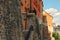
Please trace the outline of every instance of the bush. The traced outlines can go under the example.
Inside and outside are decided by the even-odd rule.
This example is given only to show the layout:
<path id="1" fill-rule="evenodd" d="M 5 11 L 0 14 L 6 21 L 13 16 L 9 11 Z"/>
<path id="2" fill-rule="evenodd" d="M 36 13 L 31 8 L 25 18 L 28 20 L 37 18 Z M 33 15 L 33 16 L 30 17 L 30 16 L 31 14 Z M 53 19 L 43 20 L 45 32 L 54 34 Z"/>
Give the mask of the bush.
<path id="1" fill-rule="evenodd" d="M 55 39 L 56 40 L 60 40 L 60 35 L 57 33 L 55 32 L 54 31 L 53 36 Z"/>

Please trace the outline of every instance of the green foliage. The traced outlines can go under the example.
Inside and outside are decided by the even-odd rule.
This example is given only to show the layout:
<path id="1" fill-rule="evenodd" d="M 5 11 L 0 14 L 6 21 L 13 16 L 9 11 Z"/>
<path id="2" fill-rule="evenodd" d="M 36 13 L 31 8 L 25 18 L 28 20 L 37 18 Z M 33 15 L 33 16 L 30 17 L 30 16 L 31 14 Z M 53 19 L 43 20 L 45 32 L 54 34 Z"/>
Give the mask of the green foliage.
<path id="1" fill-rule="evenodd" d="M 60 40 L 60 35 L 59 34 L 55 32 L 54 34 L 53 32 L 53 38 L 54 36 L 55 40 Z"/>

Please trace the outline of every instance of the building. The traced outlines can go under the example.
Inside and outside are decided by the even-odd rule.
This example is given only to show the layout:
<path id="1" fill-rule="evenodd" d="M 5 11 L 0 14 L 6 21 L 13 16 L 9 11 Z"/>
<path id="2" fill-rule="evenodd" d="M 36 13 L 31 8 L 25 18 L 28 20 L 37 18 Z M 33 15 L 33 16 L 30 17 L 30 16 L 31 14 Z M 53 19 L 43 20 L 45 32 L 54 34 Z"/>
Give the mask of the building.
<path id="1" fill-rule="evenodd" d="M 31 14 L 30 13 L 33 13 L 36 14 L 36 16 L 37 16 L 41 18 L 40 16 L 42 16 L 42 0 L 21 0 L 21 13 L 22 13 L 23 26 L 25 26 L 25 21 L 23 20 L 24 19 L 23 17 L 24 17 L 23 14 L 26 14 L 26 11 L 27 11 L 27 13 Z M 27 10 L 28 10 L 28 11 Z M 41 14 L 41 15 L 40 14 Z M 39 15 L 39 16 L 38 15 Z M 25 27 L 24 28 L 25 28 Z"/>
<path id="2" fill-rule="evenodd" d="M 42 10 L 43 8 L 42 8 L 42 0 L 21 0 L 21 16 L 22 16 L 22 26 L 24 31 L 25 30 L 26 31 L 28 29 L 29 30 L 30 25 L 33 25 L 33 27 L 35 27 L 35 24 L 37 25 L 37 24 L 40 24 L 36 27 L 35 31 L 38 28 L 39 31 L 38 31 L 40 34 L 38 34 L 41 37 L 42 35 L 41 34 L 42 34 L 42 32 L 40 32 L 40 31 L 43 31 L 41 30 L 41 26 L 40 26 L 42 24 Z M 36 23 L 36 21 L 35 21 L 37 19 L 38 23 Z M 38 36 L 37 36 L 37 39 L 35 39 L 36 40 L 38 39 Z M 35 16 L 32 16 L 32 15 L 35 15 Z M 35 17 L 37 18 L 35 19 Z M 40 38 L 42 40 L 42 38 Z M 35 35 L 35 33 L 34 34 Z M 30 15 L 31 14 L 31 15 Z M 29 16 L 28 16 L 29 15 Z M 34 17 L 34 18 L 33 17 Z M 31 34 L 32 35 L 32 34 Z M 41 36 L 40 35 L 41 35 Z M 32 40 L 32 39 L 31 40 Z"/>
<path id="3" fill-rule="evenodd" d="M 41 23 L 40 20 L 42 20 L 42 0 L 21 0 L 21 11 L 22 15 L 21 13 L 22 17 L 22 21 L 23 27 L 25 30 L 26 22 L 25 24 L 26 21 L 24 19 L 26 15 L 27 12 L 27 14 L 30 13 L 28 14 L 32 13 L 36 14 L 37 17 L 39 21 L 39 23 Z M 25 15 L 25 16 L 24 17 L 24 15 Z"/>
<path id="4" fill-rule="evenodd" d="M 43 26 L 44 24 L 43 31 L 44 29 L 43 33 L 44 32 L 43 36 L 45 36 L 43 38 L 45 39 L 46 37 L 46 40 L 51 40 L 53 27 L 52 28 L 52 23 L 53 17 L 50 15 L 45 11 L 43 11 Z"/>
<path id="5" fill-rule="evenodd" d="M 40 16 L 40 14 L 42 11 L 42 0 L 21 0 L 21 12 L 26 12 L 27 9 L 29 13 L 30 12 L 35 12 L 37 16 Z"/>
<path id="6" fill-rule="evenodd" d="M 53 32 L 57 32 L 60 36 L 60 25 L 55 25 L 57 24 L 53 25 Z"/>

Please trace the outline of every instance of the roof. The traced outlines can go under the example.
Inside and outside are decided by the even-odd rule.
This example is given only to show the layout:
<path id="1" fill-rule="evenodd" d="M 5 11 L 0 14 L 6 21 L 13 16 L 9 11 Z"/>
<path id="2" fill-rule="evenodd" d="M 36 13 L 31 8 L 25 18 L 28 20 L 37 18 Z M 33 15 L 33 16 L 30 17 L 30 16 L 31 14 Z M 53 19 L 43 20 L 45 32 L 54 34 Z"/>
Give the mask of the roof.
<path id="1" fill-rule="evenodd" d="M 44 10 L 42 11 L 44 12 L 49 15 L 49 16 L 53 18 L 53 16 L 52 16 Z"/>

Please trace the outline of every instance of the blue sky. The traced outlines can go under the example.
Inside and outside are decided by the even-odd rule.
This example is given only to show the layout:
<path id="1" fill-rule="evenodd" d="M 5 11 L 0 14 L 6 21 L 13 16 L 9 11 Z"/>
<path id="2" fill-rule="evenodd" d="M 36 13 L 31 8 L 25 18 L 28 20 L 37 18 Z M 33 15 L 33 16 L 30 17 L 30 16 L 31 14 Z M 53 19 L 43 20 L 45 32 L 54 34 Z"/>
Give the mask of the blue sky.
<path id="1" fill-rule="evenodd" d="M 49 14 L 53 16 L 53 22 L 57 24 L 60 24 L 60 0 L 42 0 L 43 2 L 44 7 L 43 8 L 46 12 L 51 13 Z"/>

